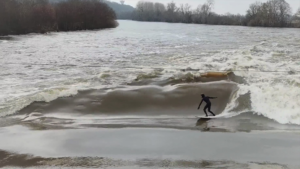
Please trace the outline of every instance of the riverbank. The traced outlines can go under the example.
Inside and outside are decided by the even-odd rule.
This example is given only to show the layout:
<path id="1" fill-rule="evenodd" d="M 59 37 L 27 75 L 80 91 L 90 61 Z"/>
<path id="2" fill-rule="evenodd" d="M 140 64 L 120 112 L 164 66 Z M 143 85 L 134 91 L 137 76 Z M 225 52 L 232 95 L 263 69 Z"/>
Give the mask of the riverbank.
<path id="1" fill-rule="evenodd" d="M 17 35 L 33 33 L 42 33 L 66 31 L 85 30 L 94 30 L 99 29 L 114 28 L 118 26 L 118 23 L 116 21 L 116 15 L 114 11 L 106 4 L 98 1 L 87 0 L 87 1 L 80 0 L 76 1 L 64 1 L 57 3 L 50 3 L 47 1 L 41 1 L 37 0 L 29 1 L 5 0 L 1 0 L 0 5 L 0 26 L 0 36 L 11 35 Z"/>

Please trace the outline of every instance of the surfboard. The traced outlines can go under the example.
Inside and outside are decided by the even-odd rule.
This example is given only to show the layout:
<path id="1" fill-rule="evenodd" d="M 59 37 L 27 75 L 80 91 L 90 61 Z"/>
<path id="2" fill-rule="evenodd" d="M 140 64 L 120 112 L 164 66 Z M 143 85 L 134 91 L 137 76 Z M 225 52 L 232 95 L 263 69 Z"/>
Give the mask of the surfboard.
<path id="1" fill-rule="evenodd" d="M 196 118 L 207 119 L 211 119 L 220 118 L 222 117 L 212 116 L 196 116 Z"/>
<path id="2" fill-rule="evenodd" d="M 220 115 L 212 116 L 196 116 L 197 118 L 206 119 L 212 119 L 219 118 L 223 118 L 227 116 L 227 114 L 218 114 Z"/>

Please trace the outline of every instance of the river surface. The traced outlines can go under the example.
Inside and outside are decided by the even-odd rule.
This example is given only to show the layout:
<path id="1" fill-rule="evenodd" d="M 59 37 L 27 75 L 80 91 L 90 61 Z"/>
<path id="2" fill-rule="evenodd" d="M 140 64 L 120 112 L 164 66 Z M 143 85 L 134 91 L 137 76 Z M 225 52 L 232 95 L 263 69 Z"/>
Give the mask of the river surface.
<path id="1" fill-rule="evenodd" d="M 234 26 L 216 26 L 184 24 L 154 23 L 127 21 L 118 21 L 120 25 L 116 28 L 97 31 L 85 31 L 50 33 L 45 35 L 33 34 L 18 36 L 0 37 L 0 108 L 1 126 L 5 128 L 14 125 L 23 125 L 35 129 L 121 128 L 125 127 L 140 128 L 155 128 L 210 131 L 229 132 L 274 131 L 272 132 L 296 133 L 300 131 L 300 34 L 298 29 L 257 28 Z M 212 111 L 223 118 L 206 121 L 195 116 L 205 116 L 203 111 L 204 103 L 199 111 L 197 108 L 201 100 L 201 94 L 216 97 L 212 102 Z M 227 72 L 228 76 L 219 78 L 202 76 L 208 72 Z M 292 140 L 300 140 L 299 136 Z M 16 151 L 13 148 L 7 151 Z"/>

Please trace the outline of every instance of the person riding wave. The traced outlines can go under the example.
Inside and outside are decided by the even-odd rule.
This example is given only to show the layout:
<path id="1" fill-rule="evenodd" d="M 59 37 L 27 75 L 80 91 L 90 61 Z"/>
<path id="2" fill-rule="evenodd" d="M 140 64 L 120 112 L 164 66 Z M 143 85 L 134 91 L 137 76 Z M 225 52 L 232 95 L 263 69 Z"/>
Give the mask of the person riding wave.
<path id="1" fill-rule="evenodd" d="M 211 104 L 210 99 L 214 99 L 218 97 L 210 97 L 203 95 L 205 94 L 200 95 L 202 96 L 202 99 L 198 107 L 199 110 L 200 108 L 200 107 L 203 101 L 206 102 L 206 105 L 203 110 L 204 110 L 204 111 L 206 115 L 206 118 L 208 116 L 206 110 L 207 108 L 209 112 L 214 116 L 216 115 L 210 110 L 211 108 Z"/>

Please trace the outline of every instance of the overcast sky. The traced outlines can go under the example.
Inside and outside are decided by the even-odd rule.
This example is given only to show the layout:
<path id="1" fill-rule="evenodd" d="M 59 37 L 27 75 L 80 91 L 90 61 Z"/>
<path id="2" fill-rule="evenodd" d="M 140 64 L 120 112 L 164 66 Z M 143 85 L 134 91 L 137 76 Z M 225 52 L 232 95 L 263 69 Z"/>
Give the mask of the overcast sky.
<path id="1" fill-rule="evenodd" d="M 257 1 L 264 2 L 267 0 L 215 0 L 215 2 L 214 11 L 219 14 L 224 14 L 228 12 L 231 13 L 236 14 L 240 13 L 241 14 L 245 14 L 250 4 L 251 4 Z M 206 0 L 173 0 L 176 4 L 188 3 L 189 4 L 194 8 L 195 8 L 200 4 L 202 4 L 206 2 Z M 286 0 L 290 5 L 292 8 L 294 14 L 300 6 L 300 0 Z M 131 5 L 131 6 L 135 7 L 137 3 L 140 0 L 125 0 L 125 4 Z M 172 0 L 143 0 L 146 1 L 159 2 L 165 4 L 172 1 Z M 118 0 L 110 0 L 112 1 L 121 2 Z"/>

